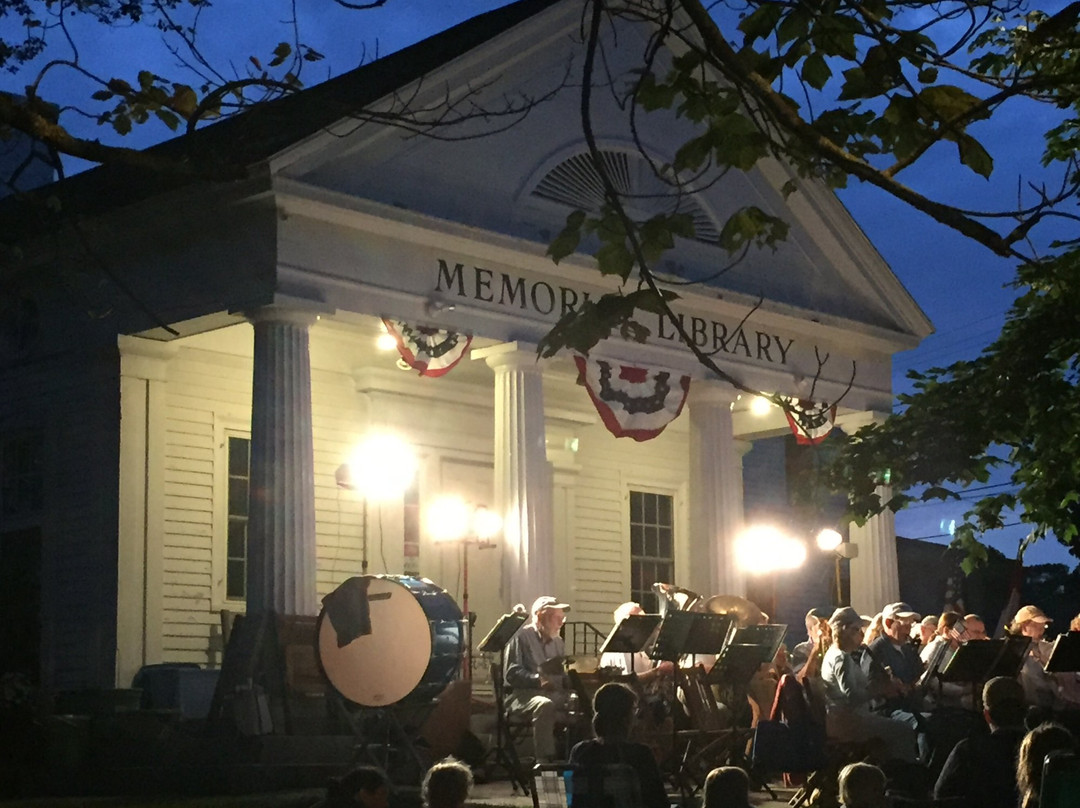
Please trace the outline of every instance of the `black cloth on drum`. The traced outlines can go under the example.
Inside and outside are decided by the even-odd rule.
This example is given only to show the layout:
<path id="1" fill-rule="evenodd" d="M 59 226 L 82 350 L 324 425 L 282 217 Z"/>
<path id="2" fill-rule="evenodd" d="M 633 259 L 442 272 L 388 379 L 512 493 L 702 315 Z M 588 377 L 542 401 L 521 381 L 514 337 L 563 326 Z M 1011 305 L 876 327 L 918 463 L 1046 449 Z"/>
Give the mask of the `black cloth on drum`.
<path id="1" fill-rule="evenodd" d="M 336 632 L 338 648 L 344 647 L 360 636 L 372 634 L 368 593 L 368 588 L 371 578 L 364 576 L 355 576 L 348 579 L 322 599 L 326 615 Z"/>

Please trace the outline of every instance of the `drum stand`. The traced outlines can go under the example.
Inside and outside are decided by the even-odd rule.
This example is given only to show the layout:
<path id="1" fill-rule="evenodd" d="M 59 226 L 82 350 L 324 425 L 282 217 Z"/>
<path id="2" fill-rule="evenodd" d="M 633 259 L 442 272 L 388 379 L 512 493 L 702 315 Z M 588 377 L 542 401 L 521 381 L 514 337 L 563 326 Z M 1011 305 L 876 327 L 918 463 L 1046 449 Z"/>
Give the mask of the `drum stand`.
<path id="1" fill-rule="evenodd" d="M 373 765 L 383 770 L 396 785 L 416 785 L 432 761 L 422 754 L 416 743 L 418 729 L 408 729 L 412 726 L 419 727 L 423 720 L 404 722 L 400 709 L 392 707 L 358 707 L 348 702 L 334 689 L 330 688 L 332 702 L 352 732 L 355 738 L 355 752 L 352 765 L 363 764 Z M 416 708 L 412 712 L 419 716 L 426 716 L 434 704 Z"/>

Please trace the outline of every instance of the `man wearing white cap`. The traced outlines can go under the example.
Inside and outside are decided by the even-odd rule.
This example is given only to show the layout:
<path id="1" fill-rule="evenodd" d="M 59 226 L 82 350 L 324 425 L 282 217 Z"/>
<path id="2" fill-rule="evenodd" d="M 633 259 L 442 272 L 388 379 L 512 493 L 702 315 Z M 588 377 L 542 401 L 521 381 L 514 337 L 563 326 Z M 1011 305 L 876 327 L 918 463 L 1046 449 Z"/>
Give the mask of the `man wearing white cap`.
<path id="1" fill-rule="evenodd" d="M 508 709 L 512 712 L 531 716 L 535 754 L 538 761 L 551 761 L 555 759 L 554 729 L 557 721 L 569 721 L 569 694 L 565 675 L 548 668 L 543 664 L 565 656 L 565 646 L 560 634 L 569 605 L 551 596 L 541 596 L 534 601 L 530 610 L 531 620 L 518 631 L 507 645 L 504 681 L 508 692 Z"/>
<path id="2" fill-rule="evenodd" d="M 872 694 L 878 702 L 875 710 L 882 715 L 906 724 L 918 732 L 920 755 L 923 762 L 929 762 L 932 743 L 925 730 L 927 716 L 922 711 L 922 697 L 915 689 L 924 667 L 921 659 L 910 638 L 912 624 L 920 619 L 920 615 L 904 602 L 887 604 L 882 611 L 882 634 L 868 646 L 861 659 L 863 670 L 868 674 Z"/>

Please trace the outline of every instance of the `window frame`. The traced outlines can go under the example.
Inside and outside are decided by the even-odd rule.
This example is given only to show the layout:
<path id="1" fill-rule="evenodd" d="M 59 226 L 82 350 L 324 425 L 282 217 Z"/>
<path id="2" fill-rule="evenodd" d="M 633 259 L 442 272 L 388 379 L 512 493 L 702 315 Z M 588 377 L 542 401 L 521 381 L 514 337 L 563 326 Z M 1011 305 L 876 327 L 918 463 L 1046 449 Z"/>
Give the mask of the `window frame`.
<path id="1" fill-rule="evenodd" d="M 623 555 L 625 591 L 627 599 L 632 597 L 633 570 L 634 556 L 632 552 L 631 525 L 631 492 L 671 497 L 672 538 L 671 557 L 672 580 L 668 582 L 679 585 L 688 578 L 689 564 L 687 548 L 688 536 L 688 514 L 686 509 L 688 486 L 686 481 L 626 477 L 623 481 L 624 504 L 623 525 Z"/>
<path id="2" fill-rule="evenodd" d="M 214 489 L 213 524 L 211 542 L 212 579 L 211 586 L 211 606 L 214 611 L 226 610 L 243 614 L 246 610 L 246 598 L 231 598 L 227 596 L 228 544 L 230 515 L 229 510 L 229 438 L 240 438 L 248 441 L 250 450 L 250 423 L 238 418 L 219 418 L 215 423 Z M 250 495 L 250 465 L 249 461 L 249 491 Z M 249 576 L 245 575 L 245 585 Z"/>

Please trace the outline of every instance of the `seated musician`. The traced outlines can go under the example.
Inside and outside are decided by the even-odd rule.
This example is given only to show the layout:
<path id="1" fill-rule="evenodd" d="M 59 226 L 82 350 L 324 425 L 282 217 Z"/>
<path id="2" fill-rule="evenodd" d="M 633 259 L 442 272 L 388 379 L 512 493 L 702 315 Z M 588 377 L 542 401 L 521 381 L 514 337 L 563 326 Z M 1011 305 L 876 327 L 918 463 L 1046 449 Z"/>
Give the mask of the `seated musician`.
<path id="1" fill-rule="evenodd" d="M 531 716 L 535 754 L 538 762 L 549 762 L 556 759 L 556 747 L 554 734 L 556 723 L 570 721 L 570 693 L 566 675 L 541 667 L 545 662 L 559 660 L 565 656 L 565 647 L 560 632 L 570 606 L 551 596 L 541 596 L 532 603 L 530 620 L 513 637 L 507 645 L 504 679 L 508 693 L 507 704 L 508 711 Z"/>
<path id="2" fill-rule="evenodd" d="M 635 715 L 637 696 L 629 687 L 618 683 L 607 683 L 598 689 L 593 700 L 593 726 L 596 738 L 578 743 L 570 753 L 570 762 L 574 768 L 570 808 L 596 808 L 612 805 L 646 808 L 668 808 L 669 804 L 658 767 L 652 752 L 647 746 L 630 740 Z"/>
<path id="3" fill-rule="evenodd" d="M 956 612 L 946 611 L 939 618 L 935 634 L 920 651 L 920 656 L 926 667 L 924 679 L 932 677 L 946 668 L 962 642 L 967 639 L 965 621 L 962 615 Z M 935 708 L 942 707 L 972 709 L 972 701 L 969 687 L 959 683 L 938 681 L 935 685 L 931 682 L 932 686 L 928 694 Z"/>
<path id="4" fill-rule="evenodd" d="M 867 646 L 861 660 L 861 665 L 870 682 L 871 695 L 875 700 L 874 711 L 886 717 L 906 724 L 918 732 L 920 755 L 923 762 L 929 762 L 932 752 L 932 742 L 926 733 L 928 715 L 923 712 L 923 699 L 917 685 L 925 667 L 910 639 L 911 625 L 921 617 L 906 603 L 897 602 L 887 605 L 882 611 L 882 635 Z"/>
<path id="5" fill-rule="evenodd" d="M 634 674 L 643 685 L 657 680 L 673 671 L 673 663 L 669 661 L 654 662 L 643 649 L 642 650 L 635 653 L 606 652 L 600 657 L 599 668 L 615 669 L 622 675 Z M 626 618 L 633 615 L 645 614 L 643 608 L 637 602 L 625 602 L 613 611 L 614 624 L 617 626 Z"/>
<path id="6" fill-rule="evenodd" d="M 1032 638 L 1027 656 L 1021 669 L 1019 680 L 1024 690 L 1027 705 L 1049 710 L 1053 709 L 1057 695 L 1057 684 L 1052 674 L 1046 673 L 1044 666 L 1049 657 L 1051 644 L 1043 640 L 1047 625 L 1051 620 L 1038 606 L 1026 605 L 1018 611 L 1009 627 L 1009 633 L 1015 636 L 1024 636 Z"/>
<path id="7" fill-rule="evenodd" d="M 827 625 L 830 613 L 820 608 L 813 608 L 806 613 L 805 622 L 808 639 L 795 645 L 788 656 L 788 660 L 791 671 L 796 674 L 800 673 L 819 645 L 823 628 Z"/>
<path id="8" fill-rule="evenodd" d="M 871 714 L 869 710 L 870 688 L 868 676 L 855 661 L 852 654 L 860 645 L 863 634 L 863 622 L 861 617 L 852 607 L 842 607 L 835 611 L 829 621 L 833 641 L 822 662 L 822 678 L 825 689 L 827 734 L 832 739 L 845 742 L 868 742 L 881 744 L 884 758 L 914 763 L 916 747 L 915 732 L 907 724 L 882 716 Z"/>

